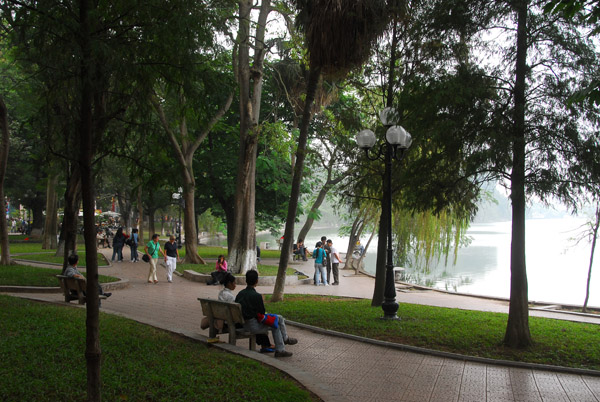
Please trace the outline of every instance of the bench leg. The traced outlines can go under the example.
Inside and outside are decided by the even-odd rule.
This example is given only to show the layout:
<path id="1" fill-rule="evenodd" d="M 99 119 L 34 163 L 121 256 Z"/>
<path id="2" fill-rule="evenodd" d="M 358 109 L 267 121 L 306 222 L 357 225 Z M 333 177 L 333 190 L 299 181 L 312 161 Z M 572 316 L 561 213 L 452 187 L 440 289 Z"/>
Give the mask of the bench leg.
<path id="1" fill-rule="evenodd" d="M 253 333 L 249 338 L 249 349 L 250 351 L 254 351 L 256 348 L 256 337 Z"/>

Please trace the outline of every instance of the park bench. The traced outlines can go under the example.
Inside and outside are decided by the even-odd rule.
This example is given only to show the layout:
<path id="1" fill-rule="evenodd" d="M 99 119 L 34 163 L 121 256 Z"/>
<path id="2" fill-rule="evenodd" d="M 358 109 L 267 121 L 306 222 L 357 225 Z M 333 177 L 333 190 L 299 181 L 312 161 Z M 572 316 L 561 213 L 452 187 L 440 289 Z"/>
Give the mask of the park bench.
<path id="1" fill-rule="evenodd" d="M 59 282 L 65 298 L 65 302 L 69 303 L 72 300 L 78 300 L 80 304 L 85 304 L 86 300 L 85 292 L 86 288 L 86 280 L 82 278 L 78 278 L 61 275 L 56 275 Z M 106 296 L 102 295 L 99 295 L 99 300 L 106 299 Z M 71 290 L 76 291 L 76 296 L 71 291 Z"/>
<path id="2" fill-rule="evenodd" d="M 256 338 L 255 334 L 249 332 L 242 328 L 236 328 L 236 324 L 244 325 L 244 319 L 242 314 L 241 305 L 238 303 L 233 303 L 207 298 L 198 298 L 202 306 L 203 314 L 209 319 L 209 338 L 215 338 L 218 332 L 215 326 L 215 320 L 223 320 L 227 324 L 229 336 L 229 344 L 236 345 L 237 339 L 249 338 L 249 350 L 255 350 L 256 346 Z"/>

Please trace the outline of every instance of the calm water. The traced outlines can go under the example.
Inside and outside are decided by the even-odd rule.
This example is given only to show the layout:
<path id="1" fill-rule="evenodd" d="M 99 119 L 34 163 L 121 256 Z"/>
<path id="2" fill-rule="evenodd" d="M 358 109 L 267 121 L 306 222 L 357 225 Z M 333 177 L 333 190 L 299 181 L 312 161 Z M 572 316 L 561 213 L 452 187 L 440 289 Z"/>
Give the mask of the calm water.
<path id="1" fill-rule="evenodd" d="M 577 245 L 573 239 L 581 231 L 580 227 L 586 220 L 577 218 L 563 219 L 531 219 L 526 222 L 526 259 L 530 300 L 582 305 L 584 301 L 590 250 L 590 244 L 584 241 Z M 456 265 L 449 264 L 445 268 L 442 263 L 434 267 L 428 272 L 420 272 L 410 267 L 405 267 L 410 282 L 424 284 L 436 288 L 474 294 L 504 297 L 508 298 L 510 294 L 510 221 L 484 224 L 473 224 L 467 234 L 473 239 L 469 246 L 459 250 Z M 598 246 L 592 274 L 589 305 L 600 307 L 600 248 Z M 319 240 L 321 235 L 328 235 L 341 252 L 346 252 L 348 239 L 332 235 L 336 229 L 328 229 L 313 229 L 305 243 L 311 247 Z M 375 273 L 376 239 L 373 239 L 365 260 L 365 267 L 367 271 Z M 272 246 L 276 245 L 272 238 L 268 236 L 259 241 L 270 241 Z"/>

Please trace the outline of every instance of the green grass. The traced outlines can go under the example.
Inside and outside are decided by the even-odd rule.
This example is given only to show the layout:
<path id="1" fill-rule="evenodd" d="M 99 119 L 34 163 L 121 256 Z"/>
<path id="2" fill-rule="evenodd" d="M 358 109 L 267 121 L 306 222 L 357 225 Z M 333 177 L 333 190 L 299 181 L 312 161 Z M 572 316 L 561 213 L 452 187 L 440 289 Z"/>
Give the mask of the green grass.
<path id="1" fill-rule="evenodd" d="M 370 307 L 370 300 L 342 298 L 325 296 L 293 295 L 286 295 L 284 302 L 271 304 L 266 308 L 271 312 L 281 314 L 288 319 L 324 328 L 369 338 L 468 355 L 490 358 L 600 370 L 600 327 L 596 325 L 534 317 L 529 317 L 531 334 L 535 344 L 528 349 L 518 350 L 507 348 L 502 345 L 507 319 L 507 314 L 462 310 L 401 303 L 398 312 L 401 321 L 388 321 L 379 319 L 383 315 L 381 307 Z"/>
<path id="2" fill-rule="evenodd" d="M 221 254 L 228 258 L 228 252 L 227 248 L 212 246 L 198 246 L 198 253 L 202 258 L 207 259 L 216 259 Z M 280 259 L 280 250 L 261 250 L 261 258 L 267 258 Z M 181 258 L 185 257 L 185 244 L 179 251 L 180 256 Z M 138 245 L 138 250 L 144 251 L 144 246 L 140 247 Z M 164 246 L 164 241 L 160 241 L 161 246 Z"/>
<path id="3" fill-rule="evenodd" d="M 197 272 L 203 274 L 209 274 L 215 270 L 215 264 L 209 263 L 207 265 L 191 264 L 186 264 L 179 263 L 177 266 L 177 271 L 183 273 L 184 270 L 189 270 Z M 266 265 L 258 264 L 257 266 L 260 276 L 277 276 L 278 266 Z M 294 275 L 295 269 L 289 268 L 286 271 L 286 275 Z"/>
<path id="4" fill-rule="evenodd" d="M 51 253 L 29 254 L 21 254 L 13 256 L 13 258 L 34 261 L 58 264 L 62 265 L 64 258 L 61 256 L 55 256 L 53 252 Z M 98 253 L 97 260 L 98 258 L 98 266 L 100 267 L 109 265 L 108 263 L 102 254 Z M 80 263 L 79 266 L 85 269 L 85 259 L 86 257 L 85 252 L 78 251 L 79 259 Z"/>
<path id="5" fill-rule="evenodd" d="M 28 286 L 51 287 L 58 287 L 58 281 L 55 275 L 61 274 L 61 269 L 43 268 L 24 265 L 0 265 L 0 286 Z M 99 282 L 104 283 L 115 282 L 120 279 L 103 275 L 99 275 Z M 81 273 L 85 276 L 85 272 Z"/>
<path id="6" fill-rule="evenodd" d="M 102 399 L 106 401 L 260 401 L 307 401 L 319 400 L 280 372 L 253 360 L 244 358 L 120 317 L 100 312 L 100 344 L 102 352 Z M 86 401 L 85 323 L 86 310 L 55 306 L 0 295 L 0 375 L 2 379 L 2 401 Z"/>

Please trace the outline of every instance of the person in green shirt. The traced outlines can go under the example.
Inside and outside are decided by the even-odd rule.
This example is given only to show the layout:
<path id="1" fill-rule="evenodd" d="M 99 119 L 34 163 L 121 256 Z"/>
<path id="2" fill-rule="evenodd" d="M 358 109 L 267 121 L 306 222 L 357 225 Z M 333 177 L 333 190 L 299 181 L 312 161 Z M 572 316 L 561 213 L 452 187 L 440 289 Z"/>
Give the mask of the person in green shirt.
<path id="1" fill-rule="evenodd" d="M 161 247 L 159 243 L 159 234 L 153 234 L 152 239 L 145 247 L 145 252 L 150 258 L 150 267 L 149 272 L 148 283 L 158 283 L 156 271 L 156 267 L 158 262 L 159 252 L 166 258 L 166 255 Z"/>

